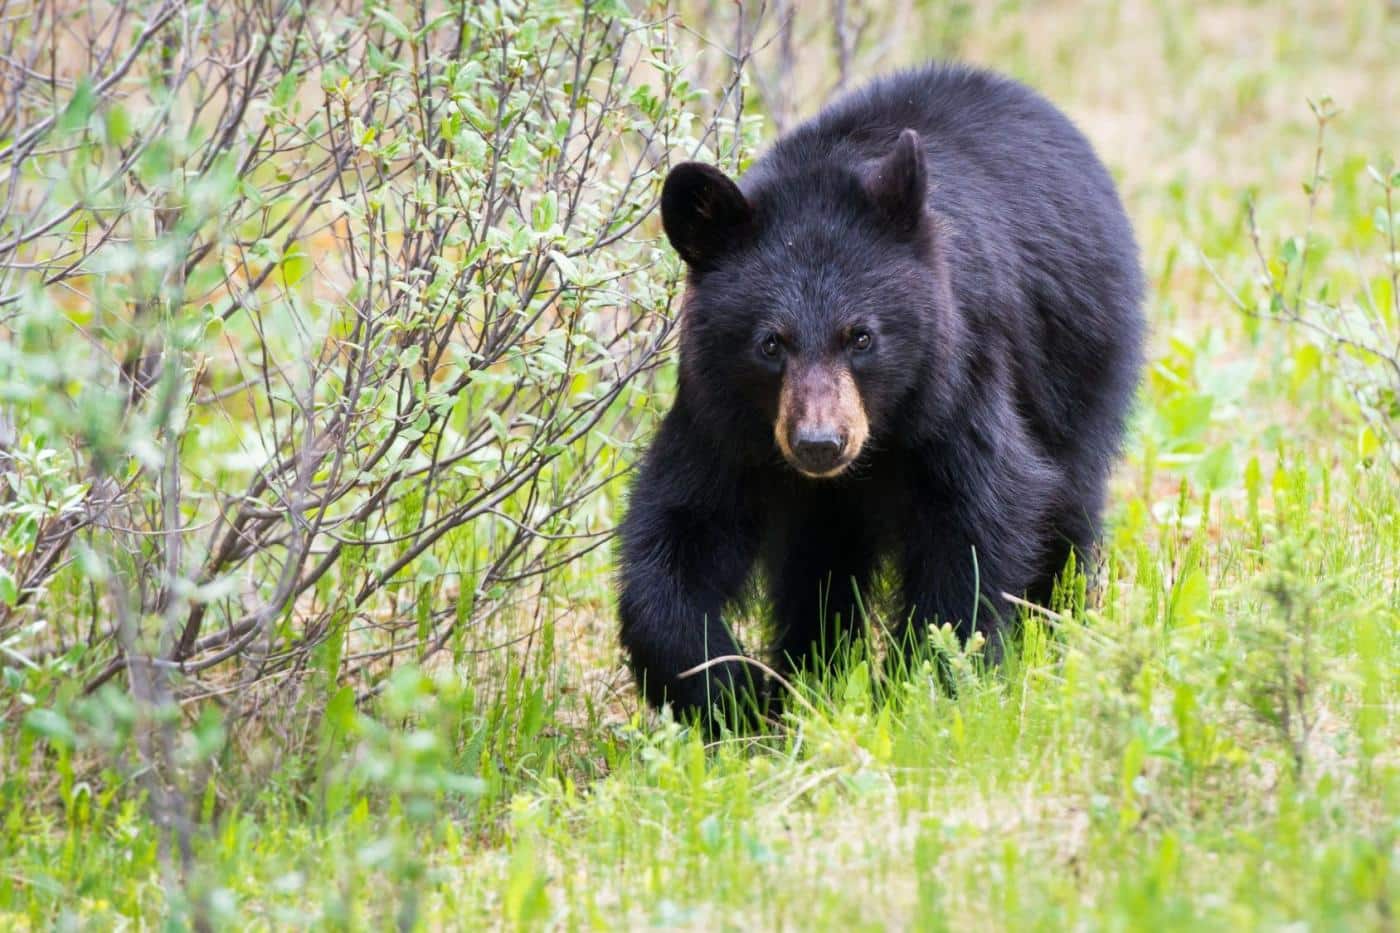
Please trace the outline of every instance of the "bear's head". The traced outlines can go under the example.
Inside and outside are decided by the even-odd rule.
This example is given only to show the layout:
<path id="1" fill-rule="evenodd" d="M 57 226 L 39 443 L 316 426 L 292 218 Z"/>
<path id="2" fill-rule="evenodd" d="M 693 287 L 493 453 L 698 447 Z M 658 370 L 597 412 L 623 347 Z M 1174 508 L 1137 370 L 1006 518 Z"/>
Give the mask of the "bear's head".
<path id="1" fill-rule="evenodd" d="M 927 185 L 922 141 L 914 130 L 903 130 L 879 159 L 853 163 L 817 156 L 793 160 L 801 169 L 790 173 L 762 165 L 744 179 L 744 189 L 713 166 L 691 162 L 675 166 L 665 182 L 661 203 L 664 230 L 689 269 L 682 338 L 682 391 L 699 400 L 699 409 L 739 446 L 755 436 L 804 476 L 825 479 L 843 474 L 866 450 L 878 449 L 916 387 L 927 380 L 930 342 L 937 340 L 940 295 L 949 294 L 937 250 L 935 224 L 926 207 Z"/>

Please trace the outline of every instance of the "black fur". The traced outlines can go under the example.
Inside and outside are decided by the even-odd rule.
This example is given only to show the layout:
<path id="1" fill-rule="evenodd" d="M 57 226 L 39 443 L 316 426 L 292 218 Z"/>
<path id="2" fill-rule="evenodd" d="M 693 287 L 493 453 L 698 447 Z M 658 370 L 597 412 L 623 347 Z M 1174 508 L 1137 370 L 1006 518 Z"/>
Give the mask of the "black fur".
<path id="1" fill-rule="evenodd" d="M 951 620 L 965 637 L 975 625 L 993 635 L 1009 613 L 1002 592 L 1044 600 L 1072 549 L 1087 551 L 1095 543 L 1108 476 L 1141 367 L 1143 282 L 1132 233 L 1110 178 L 1085 139 L 1050 103 L 1010 80 L 962 67 L 933 66 L 888 77 L 841 98 L 784 137 L 735 185 L 715 169 L 687 163 L 674 169 L 662 199 L 665 229 L 689 267 L 677 397 L 645 459 L 621 531 L 620 636 L 648 700 L 704 713 L 730 689 L 749 686 L 749 668 L 731 661 L 685 679 L 678 675 L 710 658 L 740 652 L 721 617 L 758 565 L 765 569 L 777 625 L 772 659 L 786 671 L 803 664 L 856 620 L 852 586 L 866 586 L 878 562 L 888 558 L 899 576 L 904 625 Z M 833 335 L 856 324 L 872 332 L 872 350 L 847 358 L 869 421 L 870 439 L 854 466 L 834 479 L 809 479 L 790 468 L 777 451 L 772 433 L 783 369 L 755 348 L 764 333 L 781 330 L 797 352 L 836 353 Z"/>

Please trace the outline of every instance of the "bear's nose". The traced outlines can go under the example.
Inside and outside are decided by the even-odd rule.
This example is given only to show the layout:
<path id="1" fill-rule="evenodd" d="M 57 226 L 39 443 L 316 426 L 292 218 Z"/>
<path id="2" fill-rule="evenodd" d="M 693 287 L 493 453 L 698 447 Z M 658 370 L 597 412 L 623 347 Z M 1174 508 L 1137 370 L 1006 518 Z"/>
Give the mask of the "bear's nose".
<path id="1" fill-rule="evenodd" d="M 806 472 L 818 474 L 828 472 L 837 465 L 845 445 L 844 439 L 837 430 L 829 428 L 801 428 L 796 433 L 792 447 L 794 455 L 800 468 Z"/>

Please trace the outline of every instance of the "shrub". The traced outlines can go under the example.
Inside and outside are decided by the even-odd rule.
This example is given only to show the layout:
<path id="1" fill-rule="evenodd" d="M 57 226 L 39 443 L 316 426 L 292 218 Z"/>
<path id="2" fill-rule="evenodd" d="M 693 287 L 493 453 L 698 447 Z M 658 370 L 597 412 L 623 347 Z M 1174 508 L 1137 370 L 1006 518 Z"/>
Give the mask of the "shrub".
<path id="1" fill-rule="evenodd" d="M 1261 229 L 1252 200 L 1247 208 L 1248 230 L 1257 263 L 1255 287 L 1228 294 L 1238 309 L 1253 318 L 1283 324 L 1303 339 L 1312 352 L 1304 360 L 1327 360 L 1350 395 L 1352 412 L 1359 422 L 1358 447 L 1363 460 L 1382 459 L 1400 473 L 1400 170 L 1389 156 L 1365 168 L 1370 191 L 1345 191 L 1337 196 L 1368 201 L 1369 225 L 1356 230 L 1327 231 L 1317 222 L 1321 197 L 1333 182 L 1325 166 L 1327 126 L 1341 112 L 1329 98 L 1310 103 L 1317 128 L 1311 171 L 1302 188 L 1308 205 L 1302 231 L 1269 239 Z"/>
<path id="2" fill-rule="evenodd" d="M 122 683 L 150 711 L 217 695 L 228 718 L 287 708 L 309 683 L 373 693 L 393 663 L 490 650 L 523 605 L 547 607 L 551 572 L 600 546 L 611 529 L 605 495 L 626 461 L 672 328 L 678 267 L 651 237 L 632 235 L 649 217 L 672 152 L 722 160 L 740 153 L 741 56 L 713 97 L 700 93 L 673 62 L 674 26 L 658 7 L 631 14 L 614 2 L 458 0 L 441 5 L 147 2 L 50 5 L 8 29 L 0 125 L 0 310 L 0 637 L 18 705 Z"/>

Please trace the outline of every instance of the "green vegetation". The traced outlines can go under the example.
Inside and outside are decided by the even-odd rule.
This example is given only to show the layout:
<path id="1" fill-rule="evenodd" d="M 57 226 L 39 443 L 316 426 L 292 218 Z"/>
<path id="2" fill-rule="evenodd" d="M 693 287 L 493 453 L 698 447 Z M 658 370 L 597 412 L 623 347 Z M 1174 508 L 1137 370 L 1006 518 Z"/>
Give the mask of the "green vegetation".
<path id="1" fill-rule="evenodd" d="M 52 103 L 0 230 L 0 805 L 0 927 L 323 927 L 1052 928 L 1395 929 L 1400 909 L 1400 231 L 1399 15 L 1387 4 L 1177 4 L 1130 0 L 987 4 L 889 0 L 849 21 L 788 2 L 737 32 L 727 10 L 680 8 L 681 23 L 616 3 L 467 4 L 476 19 L 328 4 L 273 44 L 292 68 L 249 77 L 257 120 L 231 143 L 138 102 L 168 100 L 205 4 L 188 4 L 132 72 L 142 88 L 119 107 L 80 71 L 15 99 Z M 1120 180 L 1149 274 L 1153 351 L 1090 597 L 1074 580 L 1053 612 L 1028 611 L 1022 639 L 994 671 L 948 638 L 934 638 L 940 656 L 889 682 L 859 653 L 821 683 L 804 682 L 782 729 L 712 745 L 638 705 L 615 647 L 605 530 L 621 505 L 621 466 L 669 396 L 666 349 L 678 267 L 640 215 L 656 194 L 662 148 L 742 161 L 773 122 L 817 106 L 816 88 L 938 51 L 1007 71 L 1043 90 L 1084 127 Z M 720 94 L 735 62 L 696 35 L 722 37 L 749 72 L 742 121 Z M 42 112 L 0 118 L 0 159 L 13 160 Z M 127 44 L 166 7 L 152 1 L 116 30 Z M 597 84 L 558 78 L 598 50 Z M 432 107 L 450 98 L 463 116 L 450 133 Z M 607 159 L 577 161 L 595 128 Z M 35 21 L 83 22 L 59 2 Z"/>

